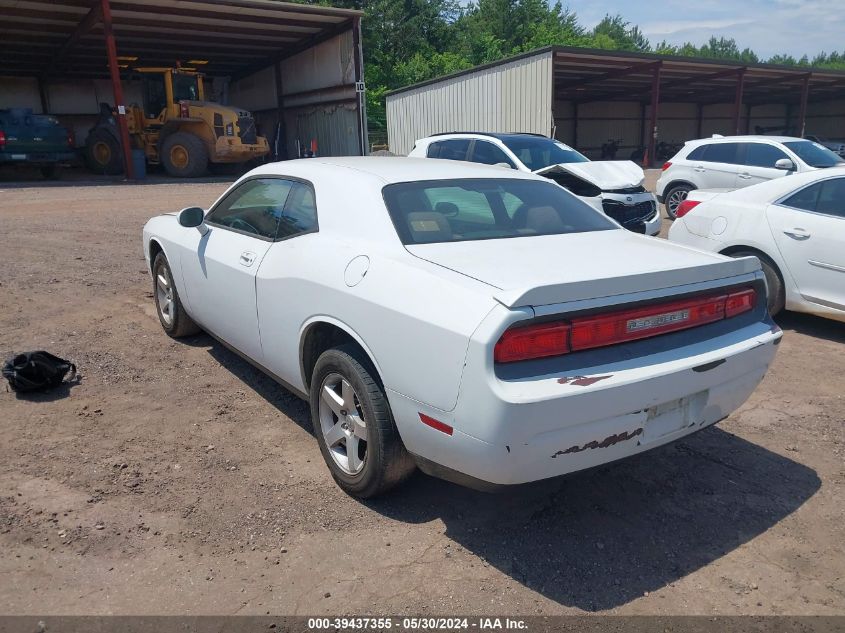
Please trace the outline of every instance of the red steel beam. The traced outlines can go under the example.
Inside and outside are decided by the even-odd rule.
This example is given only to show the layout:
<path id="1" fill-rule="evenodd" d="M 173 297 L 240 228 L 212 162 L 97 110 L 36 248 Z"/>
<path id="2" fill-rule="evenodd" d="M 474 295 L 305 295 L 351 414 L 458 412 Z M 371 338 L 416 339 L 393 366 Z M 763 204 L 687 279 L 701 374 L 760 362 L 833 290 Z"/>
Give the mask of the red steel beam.
<path id="1" fill-rule="evenodd" d="M 809 86 L 812 75 L 809 72 L 805 77 L 802 86 L 799 115 L 799 120 L 798 125 L 800 132 L 799 136 L 803 138 L 805 134 L 806 122 L 807 105 L 809 93 Z"/>
<path id="2" fill-rule="evenodd" d="M 737 71 L 737 80 L 735 94 L 733 120 L 733 133 L 738 136 L 741 132 L 740 128 L 741 122 L 741 109 L 742 105 L 745 75 L 745 69 L 741 69 Z"/>
<path id="3" fill-rule="evenodd" d="M 118 64 L 116 46 L 112 23 L 111 8 L 108 0 L 101 0 L 102 23 L 105 37 L 106 49 L 108 60 L 109 73 L 111 78 L 115 101 L 116 115 L 118 123 L 126 175 L 128 179 L 134 180 L 135 176 L 132 162 L 130 141 L 126 117 L 124 98 Z"/>
<path id="4" fill-rule="evenodd" d="M 648 149 L 644 158 L 643 166 L 647 167 L 650 163 L 654 163 L 658 132 L 658 113 L 660 93 L 660 76 L 662 63 L 660 63 L 653 68 L 651 94 L 650 119 L 650 133 L 648 143 Z"/>

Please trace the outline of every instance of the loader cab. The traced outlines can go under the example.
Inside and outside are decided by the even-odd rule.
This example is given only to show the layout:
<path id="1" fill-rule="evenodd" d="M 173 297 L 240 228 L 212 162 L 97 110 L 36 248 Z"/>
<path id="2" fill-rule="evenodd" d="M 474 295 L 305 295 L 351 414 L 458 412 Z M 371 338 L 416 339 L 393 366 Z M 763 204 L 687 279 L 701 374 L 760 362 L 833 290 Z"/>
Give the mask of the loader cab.
<path id="1" fill-rule="evenodd" d="M 200 75 L 193 71 L 167 68 L 138 68 L 142 81 L 144 117 L 148 125 L 163 124 L 167 119 L 180 117 L 180 110 L 179 101 L 204 101 L 203 83 Z"/>

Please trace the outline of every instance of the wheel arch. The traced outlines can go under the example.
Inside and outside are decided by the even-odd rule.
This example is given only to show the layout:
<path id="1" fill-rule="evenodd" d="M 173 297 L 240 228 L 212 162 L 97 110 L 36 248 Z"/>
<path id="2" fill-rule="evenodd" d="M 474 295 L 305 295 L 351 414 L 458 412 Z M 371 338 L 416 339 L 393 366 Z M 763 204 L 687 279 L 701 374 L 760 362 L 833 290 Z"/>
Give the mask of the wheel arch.
<path id="1" fill-rule="evenodd" d="M 778 258 L 771 256 L 763 249 L 758 246 L 754 246 L 746 244 L 732 244 L 719 251 L 719 255 L 732 256 L 740 252 L 749 252 L 763 258 L 769 262 L 778 276 L 785 292 L 788 296 L 792 291 L 793 281 L 789 275 L 787 270 L 785 274 L 784 268 Z"/>
<path id="2" fill-rule="evenodd" d="M 360 336 L 348 325 L 332 317 L 326 316 L 314 316 L 303 325 L 300 335 L 299 354 L 301 378 L 306 392 L 310 391 L 310 380 L 318 358 L 326 350 L 341 344 L 353 344 L 359 348 L 372 365 L 376 373 L 376 379 L 383 384 L 382 371 L 372 352 Z"/>
<path id="3" fill-rule="evenodd" d="M 664 189 L 664 195 L 665 197 L 672 188 L 683 185 L 687 186 L 694 190 L 698 189 L 698 187 L 690 181 L 682 179 L 676 179 L 667 184 Z"/>
<path id="4" fill-rule="evenodd" d="M 159 134 L 158 143 L 158 150 L 161 154 L 164 142 L 168 137 L 178 132 L 183 132 L 191 134 L 199 138 L 209 149 L 214 146 L 215 139 L 213 130 L 206 120 L 197 118 L 189 119 L 176 119 L 168 121 L 162 128 Z"/>

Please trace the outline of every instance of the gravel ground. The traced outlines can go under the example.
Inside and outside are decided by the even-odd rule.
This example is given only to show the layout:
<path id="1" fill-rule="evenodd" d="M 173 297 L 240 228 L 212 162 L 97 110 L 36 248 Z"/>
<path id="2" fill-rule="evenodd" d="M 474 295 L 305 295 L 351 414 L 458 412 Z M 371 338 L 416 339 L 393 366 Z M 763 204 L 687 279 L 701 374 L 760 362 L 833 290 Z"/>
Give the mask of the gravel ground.
<path id="1" fill-rule="evenodd" d="M 376 501 L 361 502 L 345 496 L 331 481 L 314 440 L 305 404 L 204 335 L 176 343 L 164 335 L 154 315 L 151 284 L 141 253 L 140 228 L 151 215 L 192 205 L 208 205 L 226 187 L 224 182 L 139 184 L 0 184 L 0 353 L 43 348 L 76 361 L 82 374 L 78 385 L 27 399 L 0 389 L 0 610 L 7 614 L 399 614 L 551 614 L 601 611 L 628 614 L 845 614 L 844 429 L 845 325 L 788 313 L 778 320 L 786 333 L 772 370 L 748 403 L 718 427 L 623 462 L 498 495 L 482 494 L 418 474 L 402 490 Z"/>

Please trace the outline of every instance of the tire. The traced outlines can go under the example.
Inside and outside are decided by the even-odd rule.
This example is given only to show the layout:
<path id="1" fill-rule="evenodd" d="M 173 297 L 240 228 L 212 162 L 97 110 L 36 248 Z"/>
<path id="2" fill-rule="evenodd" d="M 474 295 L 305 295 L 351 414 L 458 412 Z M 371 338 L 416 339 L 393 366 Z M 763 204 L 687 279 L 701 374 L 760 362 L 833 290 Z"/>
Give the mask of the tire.
<path id="1" fill-rule="evenodd" d="M 86 140 L 85 149 L 85 160 L 88 167 L 92 172 L 100 174 L 114 175 L 123 173 L 124 168 L 120 144 L 113 134 L 103 128 L 96 128 L 90 132 Z"/>
<path id="2" fill-rule="evenodd" d="M 664 198 L 664 206 L 670 219 L 674 220 L 677 216 L 676 215 L 677 207 L 695 187 L 685 184 L 677 185 L 668 190 Z"/>
<path id="3" fill-rule="evenodd" d="M 157 315 L 164 331 L 173 338 L 179 338 L 195 334 L 201 331 L 185 310 L 174 283 L 168 260 L 162 251 L 154 259 L 153 268 L 153 293 L 155 300 Z"/>
<path id="4" fill-rule="evenodd" d="M 59 173 L 59 168 L 58 164 L 53 163 L 49 164 L 43 165 L 39 168 L 43 178 L 49 180 L 54 180 L 58 179 Z"/>
<path id="5" fill-rule="evenodd" d="M 762 269 L 765 276 L 768 289 L 767 302 L 768 311 L 773 317 L 780 313 L 785 307 L 785 293 L 783 279 L 775 263 L 767 256 L 757 251 L 749 251 L 730 252 L 731 257 L 737 258 L 749 256 L 755 256 L 760 260 Z"/>
<path id="6" fill-rule="evenodd" d="M 198 137 L 186 132 L 176 132 L 165 138 L 162 144 L 160 155 L 162 165 L 170 176 L 185 178 L 199 177 L 205 174 L 208 168 L 209 160 L 207 150 L 203 141 Z"/>
<path id="7" fill-rule="evenodd" d="M 402 443 L 382 386 L 372 365 L 358 347 L 353 345 L 343 345 L 326 351 L 317 360 L 311 379 L 310 402 L 312 423 L 322 455 L 336 483 L 346 493 L 359 498 L 370 498 L 384 493 L 404 481 L 415 470 L 415 464 Z M 351 459 L 346 450 L 354 445 L 356 458 Z M 323 395 L 330 391 L 334 394 L 334 398 Z"/>

